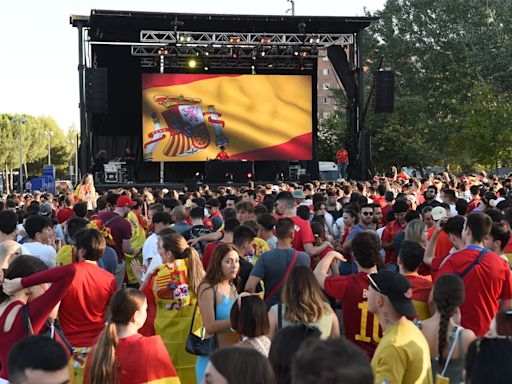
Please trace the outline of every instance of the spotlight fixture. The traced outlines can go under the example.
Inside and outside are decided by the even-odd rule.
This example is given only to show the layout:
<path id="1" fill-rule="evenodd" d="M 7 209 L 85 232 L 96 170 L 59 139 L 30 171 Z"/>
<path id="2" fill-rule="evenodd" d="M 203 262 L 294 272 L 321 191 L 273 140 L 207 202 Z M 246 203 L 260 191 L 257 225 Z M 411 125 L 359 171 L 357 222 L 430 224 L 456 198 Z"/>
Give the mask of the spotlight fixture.
<path id="1" fill-rule="evenodd" d="M 190 59 L 188 62 L 189 69 L 190 68 L 195 68 L 197 65 L 197 63 L 195 59 Z"/>
<path id="2" fill-rule="evenodd" d="M 261 44 L 264 45 L 271 45 L 272 43 L 272 38 L 270 37 L 262 37 L 261 40 Z"/>
<path id="3" fill-rule="evenodd" d="M 192 37 L 189 35 L 180 35 L 179 40 L 181 42 L 187 42 L 187 43 L 192 41 Z"/>
<path id="4" fill-rule="evenodd" d="M 163 47 L 158 50 L 158 55 L 161 56 L 168 56 L 169 54 L 169 50 L 167 48 L 163 48 Z"/>
<path id="5" fill-rule="evenodd" d="M 312 36 L 309 40 L 310 44 L 319 44 L 320 42 L 320 38 L 317 36 Z"/>
<path id="6" fill-rule="evenodd" d="M 229 38 L 229 42 L 232 44 L 236 44 L 240 43 L 241 39 L 239 36 L 234 36 Z"/>
<path id="7" fill-rule="evenodd" d="M 206 71 L 210 70 L 209 69 L 209 68 L 206 64 L 204 67 L 205 72 Z"/>

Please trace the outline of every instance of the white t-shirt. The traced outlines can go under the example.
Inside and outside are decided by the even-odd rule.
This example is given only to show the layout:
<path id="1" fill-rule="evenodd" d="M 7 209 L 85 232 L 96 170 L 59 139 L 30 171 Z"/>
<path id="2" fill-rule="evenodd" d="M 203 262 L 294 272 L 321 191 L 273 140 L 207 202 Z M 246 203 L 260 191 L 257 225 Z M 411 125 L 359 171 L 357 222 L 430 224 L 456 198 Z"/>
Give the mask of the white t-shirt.
<path id="1" fill-rule="evenodd" d="M 28 249 L 31 255 L 40 259 L 47 264 L 50 269 L 56 266 L 56 252 L 54 248 L 48 245 L 37 242 L 27 242 L 22 245 L 27 249 Z"/>
<path id="2" fill-rule="evenodd" d="M 158 250 L 158 236 L 154 233 L 153 233 L 146 239 L 143 245 L 142 252 L 143 260 L 143 264 L 147 266 L 149 265 L 148 260 L 154 258 L 159 255 Z"/>

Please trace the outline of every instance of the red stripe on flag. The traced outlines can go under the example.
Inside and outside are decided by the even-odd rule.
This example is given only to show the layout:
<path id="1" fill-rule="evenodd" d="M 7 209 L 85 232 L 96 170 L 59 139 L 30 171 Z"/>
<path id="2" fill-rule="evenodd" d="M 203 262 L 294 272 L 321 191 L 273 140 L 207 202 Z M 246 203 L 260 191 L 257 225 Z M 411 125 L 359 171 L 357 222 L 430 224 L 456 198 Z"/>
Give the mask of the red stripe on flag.
<path id="1" fill-rule="evenodd" d="M 181 85 L 203 80 L 205 80 L 220 77 L 237 77 L 242 75 L 234 74 L 142 74 L 142 90 L 155 87 L 167 87 L 177 85 Z"/>
<path id="2" fill-rule="evenodd" d="M 279 145 L 251 151 L 231 155 L 231 159 L 262 160 L 312 160 L 312 133 L 308 133 L 296 137 L 289 141 Z"/>

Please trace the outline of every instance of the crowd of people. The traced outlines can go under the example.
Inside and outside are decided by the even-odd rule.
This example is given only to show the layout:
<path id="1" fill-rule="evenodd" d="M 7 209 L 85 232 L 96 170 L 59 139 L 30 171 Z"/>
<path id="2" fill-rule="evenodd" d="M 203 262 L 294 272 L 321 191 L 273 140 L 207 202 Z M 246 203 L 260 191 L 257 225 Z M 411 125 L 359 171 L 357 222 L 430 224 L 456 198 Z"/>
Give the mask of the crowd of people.
<path id="1" fill-rule="evenodd" d="M 130 188 L 97 193 L 92 176 L 86 174 L 76 190 L 3 196 L 0 202 L 0 383 L 152 383 L 261 384 L 384 383 L 512 383 L 512 177 L 501 178 L 483 173 L 456 177 L 447 173 L 416 178 L 395 174 L 391 177 L 377 177 L 369 181 L 290 183 L 218 187 L 214 190 L 203 184 L 195 190 L 142 189 Z"/>

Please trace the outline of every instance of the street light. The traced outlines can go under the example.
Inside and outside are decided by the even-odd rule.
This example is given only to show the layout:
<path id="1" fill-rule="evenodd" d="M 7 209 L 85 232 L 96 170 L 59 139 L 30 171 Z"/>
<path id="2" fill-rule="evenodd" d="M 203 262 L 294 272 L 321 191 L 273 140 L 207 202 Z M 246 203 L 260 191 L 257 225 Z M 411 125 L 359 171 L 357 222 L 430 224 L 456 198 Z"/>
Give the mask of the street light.
<path id="1" fill-rule="evenodd" d="M 26 118 L 24 117 L 19 118 L 15 117 L 13 117 L 10 121 L 14 124 L 18 123 L 19 129 L 19 150 L 20 158 L 19 179 L 19 184 L 20 194 L 23 194 L 23 159 L 22 154 L 23 156 L 22 143 L 22 124 L 26 124 Z"/>
<path id="2" fill-rule="evenodd" d="M 74 166 L 75 185 L 79 184 L 78 183 L 78 136 L 76 141 L 72 139 L 67 140 L 68 145 L 74 145 L 75 153 L 75 168 Z M 73 162 L 73 160 L 71 160 L 71 165 Z"/>
<path id="3" fill-rule="evenodd" d="M 48 136 L 48 165 L 51 165 L 51 139 L 54 135 L 54 133 L 50 131 L 45 131 L 44 134 Z"/>

